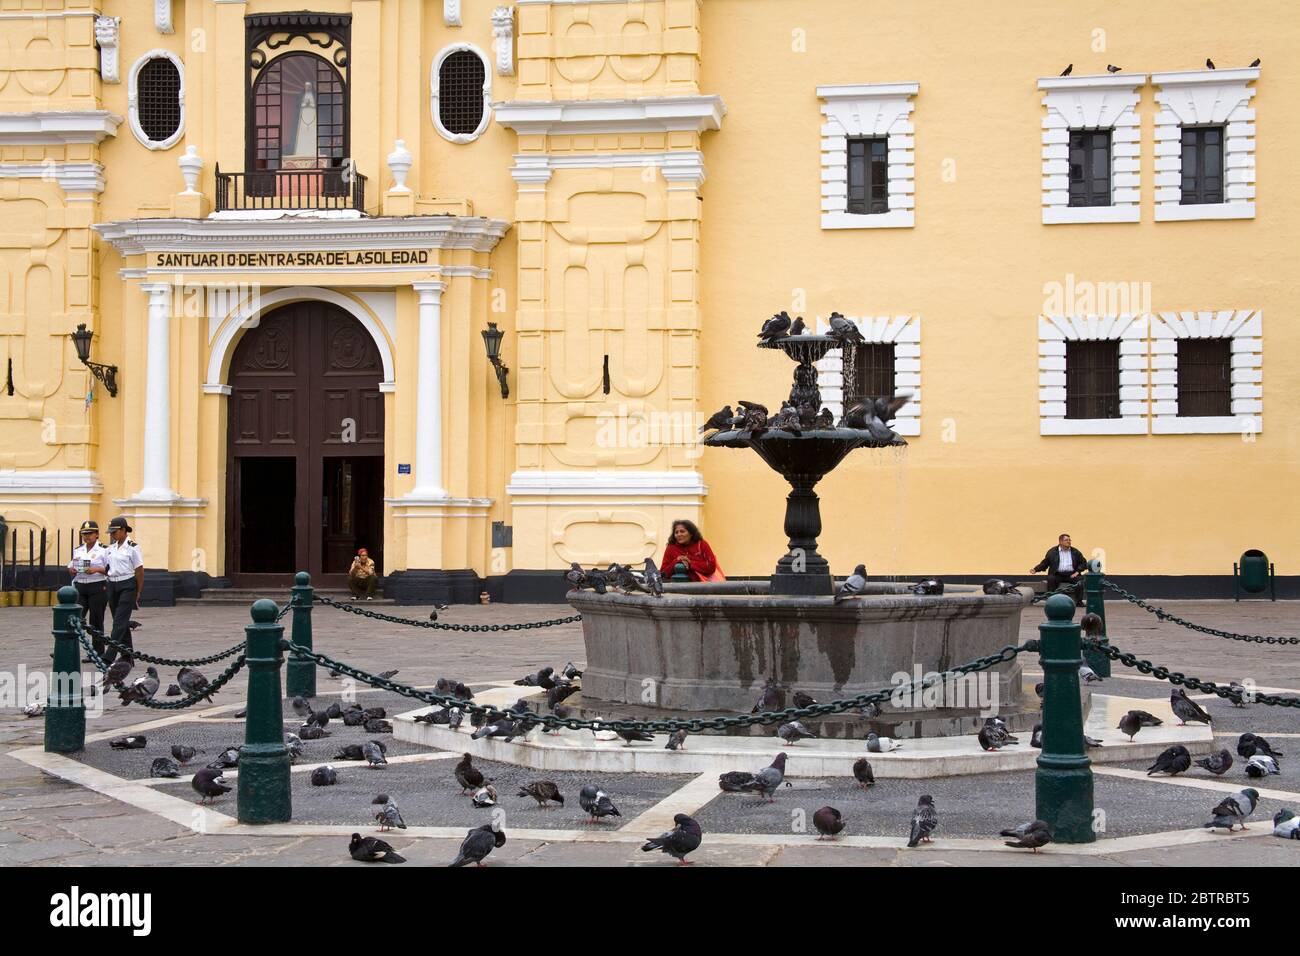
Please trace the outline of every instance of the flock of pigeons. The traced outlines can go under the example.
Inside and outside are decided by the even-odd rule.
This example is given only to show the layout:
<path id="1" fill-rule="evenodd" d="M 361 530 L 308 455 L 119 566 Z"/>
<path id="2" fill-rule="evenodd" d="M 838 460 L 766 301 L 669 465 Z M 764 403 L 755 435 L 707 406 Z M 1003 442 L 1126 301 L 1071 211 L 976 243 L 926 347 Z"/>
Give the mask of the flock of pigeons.
<path id="1" fill-rule="evenodd" d="M 633 570 L 627 565 L 613 563 L 606 569 L 594 568 L 586 571 L 576 562 L 571 563 L 570 569 L 564 573 L 564 578 L 571 585 L 570 590 L 592 589 L 598 594 L 606 594 L 611 588 L 626 593 L 642 592 L 661 598 L 664 592 L 662 576 L 652 558 L 646 557 L 643 568 L 638 572 Z"/>

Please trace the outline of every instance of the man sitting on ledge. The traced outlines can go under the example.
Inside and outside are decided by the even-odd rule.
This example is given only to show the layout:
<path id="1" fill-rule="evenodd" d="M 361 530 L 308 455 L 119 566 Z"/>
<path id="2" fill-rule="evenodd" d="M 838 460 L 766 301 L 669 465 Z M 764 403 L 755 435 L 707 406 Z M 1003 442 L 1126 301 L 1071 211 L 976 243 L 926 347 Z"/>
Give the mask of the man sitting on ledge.
<path id="1" fill-rule="evenodd" d="M 1050 593 L 1066 586 L 1072 589 L 1066 593 L 1071 594 L 1078 605 L 1082 605 L 1082 590 L 1079 586 L 1080 575 L 1086 568 L 1086 563 L 1081 551 L 1072 547 L 1070 534 L 1064 533 L 1058 537 L 1058 546 L 1048 550 L 1042 561 L 1031 569 L 1031 573 L 1040 573 L 1047 570 L 1047 588 Z"/>
<path id="2" fill-rule="evenodd" d="M 378 579 L 374 561 L 368 557 L 367 549 L 361 547 L 356 554 L 348 573 L 348 583 L 353 601 L 364 596 L 365 600 L 372 600 L 375 592 Z"/>

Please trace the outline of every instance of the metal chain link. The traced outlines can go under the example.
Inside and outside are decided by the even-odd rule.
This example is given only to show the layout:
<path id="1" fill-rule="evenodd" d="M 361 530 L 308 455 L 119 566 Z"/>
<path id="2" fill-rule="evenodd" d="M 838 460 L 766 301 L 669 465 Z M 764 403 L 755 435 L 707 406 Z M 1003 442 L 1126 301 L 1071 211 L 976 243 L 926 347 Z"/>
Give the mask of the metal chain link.
<path id="1" fill-rule="evenodd" d="M 1038 604 L 1057 594 L 1067 594 L 1073 597 L 1073 593 L 1077 588 L 1082 586 L 1082 581 L 1074 585 L 1067 585 L 1053 590 L 1045 591 L 1040 594 L 1035 594 L 1031 601 L 1031 604 Z"/>
<path id="2" fill-rule="evenodd" d="M 165 666 L 196 666 L 215 663 L 244 650 L 246 645 L 246 640 L 222 652 L 205 657 L 192 659 L 174 659 L 157 657 L 122 644 L 95 628 L 77 618 L 77 625 L 82 627 L 97 639 L 121 653 L 130 655 L 134 659 Z"/>
<path id="3" fill-rule="evenodd" d="M 292 597 L 289 602 L 284 605 L 278 612 L 275 618 L 275 622 L 277 623 L 283 619 L 295 606 Z"/>
<path id="4" fill-rule="evenodd" d="M 803 708 L 793 707 L 779 711 L 705 719 L 613 720 L 587 720 L 532 713 L 521 716 L 530 724 L 554 729 L 631 731 L 636 730 L 671 732 L 681 729 L 696 733 L 706 730 L 724 731 L 731 727 L 776 724 L 807 717 L 821 717 L 888 701 L 893 695 L 910 686 L 913 691 L 930 687 L 953 676 L 977 672 L 1011 661 L 1021 652 L 1039 650 L 1038 640 L 1031 640 L 1016 646 L 1008 645 L 1000 651 L 917 681 L 847 699 L 815 704 Z M 281 646 L 296 657 L 306 659 L 373 686 L 427 703 L 485 715 L 491 719 L 512 714 L 500 708 L 477 704 L 448 695 L 421 690 L 374 675 L 284 639 Z"/>
<path id="5" fill-rule="evenodd" d="M 1194 631 L 1237 641 L 1272 644 L 1296 645 L 1300 643 L 1300 637 L 1281 637 L 1239 634 L 1192 623 L 1156 606 L 1152 605 L 1111 581 L 1103 577 L 1103 585 L 1123 597 L 1131 603 L 1155 615 L 1160 620 L 1169 622 Z"/>
<path id="6" fill-rule="evenodd" d="M 1193 690 L 1199 690 L 1238 703 L 1242 703 L 1242 695 L 1228 687 L 1209 681 L 1203 681 L 1140 658 L 1131 653 L 1125 652 L 1111 644 L 1092 639 L 1085 639 L 1084 645 L 1094 648 L 1113 660 L 1172 684 L 1185 686 Z M 1300 708 L 1300 697 L 1284 697 L 1255 693 L 1247 702 L 1278 706 Z"/>
<path id="7" fill-rule="evenodd" d="M 208 687 L 200 693 L 191 695 L 178 701 L 162 702 L 147 700 L 132 701 L 150 709 L 163 710 L 177 710 L 186 708 L 216 693 L 243 668 L 246 662 L 246 655 L 240 655 L 225 671 L 209 683 Z M 106 673 L 109 667 L 94 648 L 89 635 L 86 632 L 87 628 L 79 618 L 72 617 L 71 622 L 79 642 L 86 651 L 93 665 L 102 673 Z M 107 693 L 108 688 L 104 687 L 103 692 Z"/>
<path id="8" fill-rule="evenodd" d="M 492 632 L 534 629 L 578 622 L 582 619 L 580 614 L 567 617 L 543 621 L 514 624 L 448 624 L 410 619 L 384 614 L 361 607 L 336 601 L 324 596 L 316 595 L 314 599 L 317 603 L 371 619 L 421 628 L 441 630 L 477 632 Z"/>

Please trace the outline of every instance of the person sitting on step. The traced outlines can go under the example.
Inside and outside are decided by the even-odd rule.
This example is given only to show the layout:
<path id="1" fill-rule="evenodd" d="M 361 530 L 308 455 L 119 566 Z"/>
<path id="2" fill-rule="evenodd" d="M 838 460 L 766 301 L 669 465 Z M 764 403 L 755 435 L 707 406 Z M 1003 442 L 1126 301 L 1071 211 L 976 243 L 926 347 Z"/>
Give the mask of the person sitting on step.
<path id="1" fill-rule="evenodd" d="M 348 572 L 348 586 L 354 601 L 364 596 L 365 600 L 373 600 L 378 580 L 375 563 L 368 555 L 367 549 L 359 548 Z"/>

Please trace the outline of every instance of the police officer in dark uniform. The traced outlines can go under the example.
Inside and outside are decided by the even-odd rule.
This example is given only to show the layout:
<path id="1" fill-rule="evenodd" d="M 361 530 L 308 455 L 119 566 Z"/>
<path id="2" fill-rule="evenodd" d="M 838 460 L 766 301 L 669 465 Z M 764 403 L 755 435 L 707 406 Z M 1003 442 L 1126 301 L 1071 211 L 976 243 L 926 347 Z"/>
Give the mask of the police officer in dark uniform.
<path id="1" fill-rule="evenodd" d="M 99 542 L 99 528 L 95 520 L 87 520 L 81 525 L 80 534 L 82 544 L 75 549 L 68 566 L 82 611 L 82 617 L 96 633 L 91 635 L 96 654 L 103 656 L 105 648 L 102 638 L 105 612 L 108 599 L 108 582 L 107 578 L 108 562 L 106 550 Z"/>
<path id="2" fill-rule="evenodd" d="M 113 517 L 109 524 L 110 543 L 105 549 L 108 560 L 108 605 L 111 610 L 113 623 L 111 639 L 119 645 L 133 649 L 130 626 L 132 613 L 137 607 L 142 589 L 144 573 L 143 559 L 138 545 L 127 536 L 132 530 L 124 516 Z M 105 662 L 110 665 L 118 653 L 115 647 L 109 646 Z"/>

